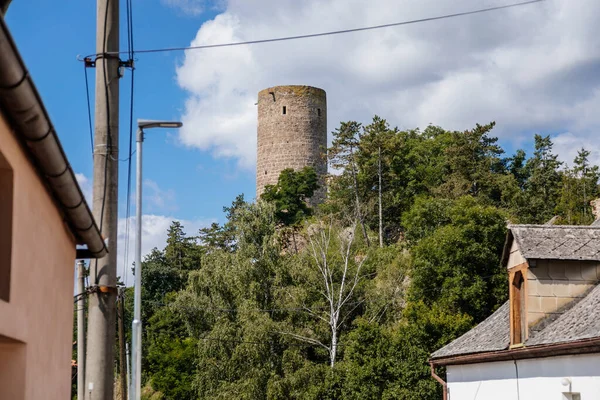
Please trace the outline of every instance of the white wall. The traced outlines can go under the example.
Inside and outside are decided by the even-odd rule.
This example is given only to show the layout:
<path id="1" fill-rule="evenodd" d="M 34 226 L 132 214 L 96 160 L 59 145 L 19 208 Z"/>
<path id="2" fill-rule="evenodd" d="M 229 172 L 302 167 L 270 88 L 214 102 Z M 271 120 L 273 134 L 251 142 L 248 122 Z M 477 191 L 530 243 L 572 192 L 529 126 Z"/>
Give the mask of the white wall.
<path id="1" fill-rule="evenodd" d="M 580 393 L 582 400 L 600 399 L 600 353 L 589 355 L 579 355 L 523 360 L 511 361 L 451 366 L 447 367 L 447 379 L 449 391 L 449 400 L 563 400 L 569 397 L 564 397 L 563 393 Z M 572 383 L 570 388 L 561 384 L 562 378 L 569 378 Z M 519 380 L 517 380 L 517 368 Z"/>

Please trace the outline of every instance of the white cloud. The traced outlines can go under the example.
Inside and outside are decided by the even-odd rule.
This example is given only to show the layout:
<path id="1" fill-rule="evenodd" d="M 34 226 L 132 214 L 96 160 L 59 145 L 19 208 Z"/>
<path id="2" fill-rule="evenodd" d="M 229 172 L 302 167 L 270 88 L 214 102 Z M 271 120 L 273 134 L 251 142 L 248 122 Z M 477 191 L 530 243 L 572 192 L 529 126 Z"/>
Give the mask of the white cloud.
<path id="1" fill-rule="evenodd" d="M 208 8 L 213 8 L 217 6 L 220 2 L 219 0 L 215 1 L 203 0 L 161 0 L 163 4 L 164 4 L 172 8 L 175 8 L 180 10 L 184 13 L 191 16 L 197 16 L 203 13 Z"/>
<path id="2" fill-rule="evenodd" d="M 91 210 L 92 204 L 92 191 L 93 189 L 91 180 L 86 177 L 83 173 L 76 173 L 75 175 L 77 182 L 79 185 L 84 195 L 86 201 Z"/>
<path id="3" fill-rule="evenodd" d="M 167 231 L 173 221 L 178 221 L 182 224 L 187 235 L 192 236 L 196 235 L 199 229 L 210 225 L 215 219 L 183 219 L 169 215 L 143 214 L 142 219 L 142 259 L 154 248 L 163 249 L 166 243 Z M 128 219 L 119 217 L 118 224 L 117 251 L 117 273 L 128 286 L 133 285 L 132 265 L 135 257 L 136 217 L 132 216 Z M 147 179 L 144 183 L 145 190 L 144 197 L 145 202 L 150 205 L 149 209 L 156 208 L 164 212 L 174 209 L 174 193 L 171 189 L 163 190 L 153 181 Z M 76 173 L 76 178 L 88 202 L 91 208 L 92 190 L 91 180 L 81 173 Z M 129 228 L 127 231 L 127 223 L 129 219 Z"/>
<path id="4" fill-rule="evenodd" d="M 164 215 L 156 215 L 148 214 L 142 216 L 142 259 L 151 252 L 153 248 L 163 249 L 166 243 L 167 231 L 173 221 L 178 221 L 184 226 L 186 234 L 190 236 L 197 234 L 200 228 L 210 225 L 213 220 L 186 220 Z M 121 278 L 128 286 L 132 286 L 134 281 L 132 271 L 132 267 L 135 257 L 136 217 L 130 217 L 129 222 L 129 234 L 127 238 L 126 233 L 127 220 L 124 218 L 119 218 L 118 231 L 117 256 L 117 268 L 118 274 Z"/>
<path id="5" fill-rule="evenodd" d="M 143 181 L 144 191 L 144 196 L 143 196 L 145 204 L 150 210 L 167 211 L 172 211 L 177 210 L 175 199 L 175 192 L 171 189 L 164 190 L 160 188 L 156 182 L 149 179 Z"/>
<path id="6" fill-rule="evenodd" d="M 569 132 L 560 134 L 553 138 L 554 147 L 554 151 L 558 154 L 561 161 L 565 162 L 568 166 L 573 167 L 574 162 L 573 161 L 577 155 L 578 151 L 584 148 L 590 152 L 589 161 L 593 164 L 600 165 L 600 151 L 598 151 L 597 140 L 591 137 L 577 136 Z"/>
<path id="7" fill-rule="evenodd" d="M 353 119 L 366 122 L 376 113 L 402 128 L 425 127 L 430 122 L 448 129 L 467 129 L 478 123 L 497 122 L 496 135 L 520 144 L 524 131 L 530 141 L 532 131 L 568 132 L 579 140 L 590 141 L 600 124 L 600 27 L 597 23 L 600 1 L 580 0 L 577 5 L 561 0 L 550 0 L 543 3 L 488 13 L 380 30 L 294 41 L 194 51 L 188 51 L 176 72 L 179 85 L 189 93 L 182 118 L 184 125 L 179 134 L 182 143 L 211 152 L 214 157 L 237 159 L 241 167 L 254 167 L 256 147 L 256 99 L 258 90 L 280 84 L 305 84 L 321 87 L 327 91 L 329 132 L 342 120 Z M 373 25 L 415 19 L 504 4 L 501 0 L 460 0 L 449 2 L 430 0 L 374 0 L 367 2 L 356 0 L 229 0 L 222 13 L 201 26 L 191 45 L 197 45 L 250 40 Z"/>

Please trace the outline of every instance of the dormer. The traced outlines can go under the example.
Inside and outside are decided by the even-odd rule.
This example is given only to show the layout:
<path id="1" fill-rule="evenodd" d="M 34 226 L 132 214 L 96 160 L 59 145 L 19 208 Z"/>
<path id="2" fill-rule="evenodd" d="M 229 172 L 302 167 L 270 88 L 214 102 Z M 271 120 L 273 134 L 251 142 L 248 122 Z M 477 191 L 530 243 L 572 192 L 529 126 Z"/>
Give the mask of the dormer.
<path id="1" fill-rule="evenodd" d="M 510 339 L 511 347 L 520 346 L 534 333 L 553 321 L 572 305 L 587 294 L 600 280 L 600 226 L 563 226 L 541 225 L 510 225 L 502 259 L 503 265 L 507 270 L 509 279 Z"/>

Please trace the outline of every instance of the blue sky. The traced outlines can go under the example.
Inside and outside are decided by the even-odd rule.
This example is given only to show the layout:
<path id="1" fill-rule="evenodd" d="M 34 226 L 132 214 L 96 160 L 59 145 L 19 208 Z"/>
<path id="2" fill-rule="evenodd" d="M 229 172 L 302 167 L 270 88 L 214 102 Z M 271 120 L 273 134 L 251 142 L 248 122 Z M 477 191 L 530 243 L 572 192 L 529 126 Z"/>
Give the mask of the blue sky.
<path id="1" fill-rule="evenodd" d="M 342 120 L 357 120 L 366 124 L 375 113 L 402 129 L 425 127 L 430 123 L 449 129 L 463 130 L 494 120 L 497 124 L 494 133 L 509 154 L 521 146 L 530 151 L 534 133 L 551 134 L 560 157 L 570 162 L 581 145 L 592 150 L 592 161 L 600 163 L 597 136 L 600 126 L 600 60 L 600 3 L 596 0 L 549 0 L 524 7 L 434 22 L 306 40 L 173 53 L 138 54 L 136 62 L 134 119 L 176 119 L 185 122 L 181 130 L 152 130 L 147 135 L 144 150 L 144 252 L 163 245 L 168 222 L 179 218 L 192 234 L 213 220 L 223 221 L 222 208 L 241 193 L 253 200 L 255 189 L 256 121 L 256 93 L 266 87 L 285 84 L 309 84 L 327 90 L 329 132 Z M 312 0 L 133 0 L 135 49 L 141 49 L 234 42 L 367 26 L 435 16 L 512 3 L 507 0 Z M 76 57 L 95 53 L 95 0 L 51 2 L 46 0 L 14 0 L 5 18 L 49 112 L 67 154 L 85 190 L 89 192 L 92 168 L 83 65 Z M 121 81 L 120 158 L 127 158 L 128 141 L 130 71 Z M 120 163 L 120 227 L 124 227 L 127 163 Z M 126 49 L 125 9 L 121 18 L 122 50 Z M 92 103 L 95 70 L 88 70 Z M 124 238 L 120 229 L 119 260 L 123 257 Z"/>
<path id="2" fill-rule="evenodd" d="M 7 14 L 7 22 L 46 105 L 74 171 L 92 177 L 92 161 L 89 134 L 83 65 L 76 57 L 95 53 L 95 1 L 48 2 L 44 0 L 13 2 Z M 238 193 L 247 193 L 251 198 L 255 189 L 252 171 L 237 171 L 235 161 L 214 158 L 208 152 L 186 147 L 177 141 L 176 132 L 168 130 L 153 130 L 148 133 L 144 148 L 144 178 L 155 182 L 144 187 L 148 195 L 144 212 L 171 215 L 185 220 L 222 219 L 222 205 L 228 204 Z M 138 55 L 135 76 L 134 118 L 161 119 L 180 119 L 186 93 L 175 82 L 175 69 L 184 54 L 180 53 Z M 168 6 L 158 1 L 134 1 L 134 43 L 137 48 L 146 48 L 189 44 L 202 22 L 214 16 L 213 9 L 199 16 L 186 14 L 182 10 Z M 120 158 L 126 158 L 128 149 L 130 79 L 131 75 L 128 70 L 121 81 L 120 130 Z M 126 189 L 126 161 L 120 164 L 120 211 L 124 216 Z M 95 69 L 88 69 L 93 121 Z M 125 9 L 123 9 L 121 25 L 122 49 L 126 49 Z M 158 196 L 166 197 L 161 202 Z"/>

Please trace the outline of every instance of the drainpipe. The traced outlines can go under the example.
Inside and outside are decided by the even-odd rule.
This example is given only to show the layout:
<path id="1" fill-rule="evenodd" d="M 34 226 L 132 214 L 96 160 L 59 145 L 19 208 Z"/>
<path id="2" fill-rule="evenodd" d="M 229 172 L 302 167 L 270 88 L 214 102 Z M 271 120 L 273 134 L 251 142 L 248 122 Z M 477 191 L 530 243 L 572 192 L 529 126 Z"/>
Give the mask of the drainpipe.
<path id="1" fill-rule="evenodd" d="M 443 400 L 447 400 L 448 398 L 448 392 L 447 383 L 436 374 L 434 364 L 430 362 L 431 372 L 432 377 L 442 385 L 443 389 Z"/>

